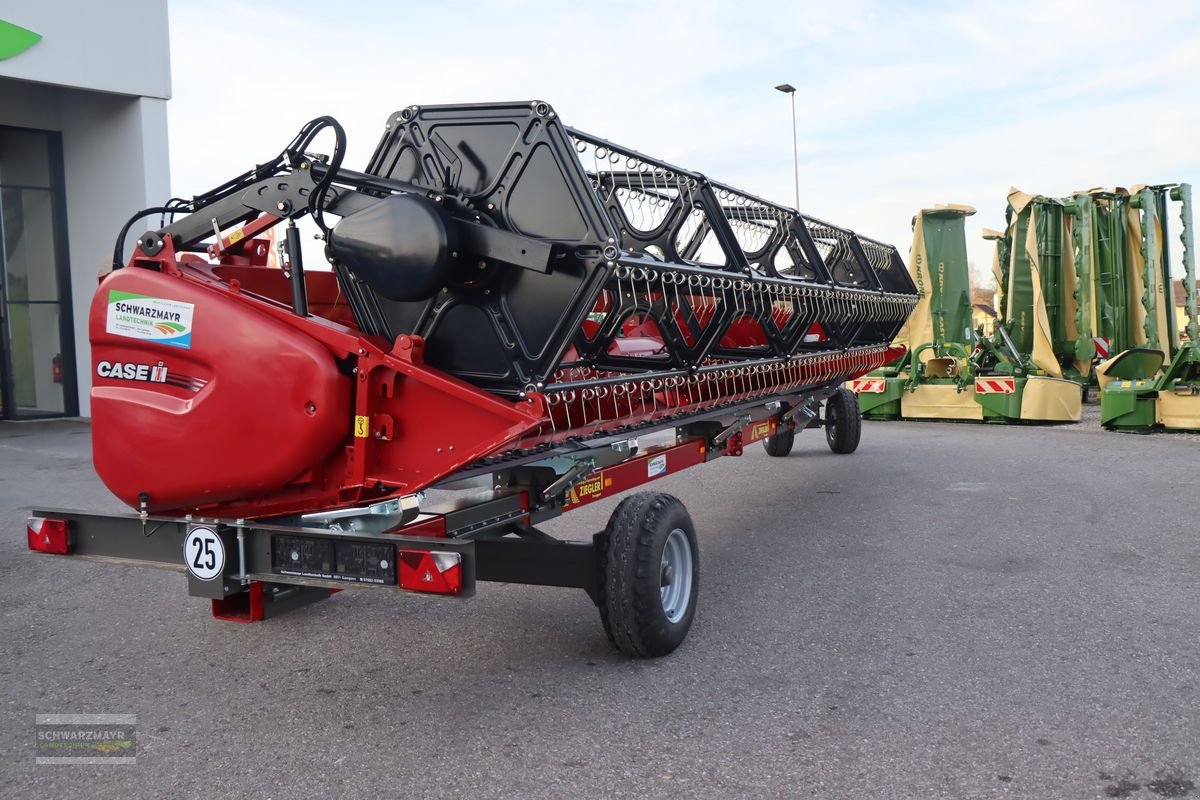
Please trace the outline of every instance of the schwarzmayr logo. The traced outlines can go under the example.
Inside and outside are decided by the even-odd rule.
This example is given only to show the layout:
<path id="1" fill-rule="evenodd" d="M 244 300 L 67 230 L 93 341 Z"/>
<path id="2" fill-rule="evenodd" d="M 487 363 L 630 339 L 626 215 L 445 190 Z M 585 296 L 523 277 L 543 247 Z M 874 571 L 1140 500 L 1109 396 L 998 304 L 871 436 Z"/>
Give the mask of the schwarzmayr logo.
<path id="1" fill-rule="evenodd" d="M 190 350 L 194 308 L 193 304 L 129 292 L 110 290 L 109 294 L 106 321 L 106 332 L 118 336 L 153 341 Z"/>
<path id="2" fill-rule="evenodd" d="M 35 764 L 42 765 L 136 764 L 136 714 L 36 714 L 35 719 Z"/>
<path id="3" fill-rule="evenodd" d="M 21 54 L 42 39 L 42 35 L 0 19 L 0 61 Z"/>

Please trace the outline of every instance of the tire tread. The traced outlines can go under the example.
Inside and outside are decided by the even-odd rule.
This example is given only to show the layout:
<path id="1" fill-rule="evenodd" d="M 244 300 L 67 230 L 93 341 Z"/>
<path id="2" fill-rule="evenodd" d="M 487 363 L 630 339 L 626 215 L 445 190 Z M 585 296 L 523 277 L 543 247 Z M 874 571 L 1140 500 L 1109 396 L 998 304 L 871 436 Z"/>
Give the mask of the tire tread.
<path id="1" fill-rule="evenodd" d="M 832 452 L 839 454 L 850 454 L 856 450 L 861 439 L 862 416 L 856 395 L 845 387 L 839 387 L 826 402 L 827 408 L 836 404 L 836 418 L 838 423 L 832 436 L 827 436 L 827 441 Z"/>
<path id="2" fill-rule="evenodd" d="M 681 501 L 666 493 L 644 492 L 625 498 L 614 511 L 604 532 L 596 536 L 600 574 L 598 582 L 597 603 L 603 627 L 608 638 L 622 653 L 638 658 L 647 658 L 665 655 L 675 649 L 686 635 L 694 614 L 698 581 L 698 555 L 691 521 Z M 658 583 L 659 577 L 657 556 L 661 559 L 661 544 L 673 527 L 682 527 L 689 536 L 692 548 L 694 570 L 691 606 L 684 619 L 674 625 L 668 622 L 662 611 Z"/>

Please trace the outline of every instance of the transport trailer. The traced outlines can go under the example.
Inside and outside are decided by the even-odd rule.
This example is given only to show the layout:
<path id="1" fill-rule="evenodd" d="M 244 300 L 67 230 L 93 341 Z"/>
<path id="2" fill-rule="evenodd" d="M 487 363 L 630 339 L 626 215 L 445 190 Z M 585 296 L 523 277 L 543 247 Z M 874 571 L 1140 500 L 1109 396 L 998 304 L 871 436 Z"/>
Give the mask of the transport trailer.
<path id="1" fill-rule="evenodd" d="M 142 211 L 125 226 L 91 308 L 93 456 L 98 475 L 134 512 L 116 515 L 37 508 L 28 523 L 28 547 L 39 552 L 182 571 L 192 595 L 209 598 L 217 618 L 256 622 L 349 588 L 384 588 L 469 597 L 479 580 L 583 588 L 596 604 L 609 640 L 631 657 L 664 656 L 680 644 L 693 621 L 699 582 L 699 552 L 692 520 L 676 497 L 653 491 L 630 495 L 617 506 L 604 530 L 578 541 L 558 541 L 537 526 L 559 515 L 762 442 L 770 456 L 787 456 L 800 429 L 821 428 L 833 453 L 853 453 L 861 431 L 857 399 L 842 384 L 903 355 L 889 344 L 916 303 L 916 291 L 896 249 L 563 125 L 547 103 L 407 107 L 391 117 L 365 172 L 343 169 L 344 131 L 331 117 L 310 121 L 281 154 L 201 196 Z M 298 219 L 311 218 L 329 268 L 305 270 Z M 127 233 L 146 216 L 160 218 L 125 258 Z M 322 135 L 333 139 L 329 156 L 311 152 Z"/>
<path id="2" fill-rule="evenodd" d="M 580 541 L 558 540 L 536 526 L 556 516 L 722 456 L 741 456 L 744 447 L 760 440 L 771 455 L 784 456 L 790 451 L 797 426 L 823 427 L 832 452 L 850 453 L 858 446 L 860 417 L 846 389 L 807 394 L 791 407 L 779 402 L 747 408 L 677 429 L 673 440 L 639 451 L 635 441 L 624 440 L 489 474 L 492 488 L 458 490 L 454 499 L 421 511 L 407 498 L 385 501 L 360 509 L 311 513 L 283 521 L 126 514 L 104 515 L 52 509 L 35 510 L 27 528 L 30 549 L 115 563 L 171 569 L 187 573 L 189 595 L 211 599 L 214 618 L 253 623 L 326 598 L 341 589 L 370 587 L 472 597 L 478 580 L 580 588 L 597 604 L 606 635 L 623 653 L 647 658 L 667 654 L 685 638 L 694 614 L 700 576 L 695 526 L 681 501 L 669 494 L 651 491 L 632 494 L 618 505 L 604 530 Z M 825 394 L 826 418 L 815 416 Z"/>

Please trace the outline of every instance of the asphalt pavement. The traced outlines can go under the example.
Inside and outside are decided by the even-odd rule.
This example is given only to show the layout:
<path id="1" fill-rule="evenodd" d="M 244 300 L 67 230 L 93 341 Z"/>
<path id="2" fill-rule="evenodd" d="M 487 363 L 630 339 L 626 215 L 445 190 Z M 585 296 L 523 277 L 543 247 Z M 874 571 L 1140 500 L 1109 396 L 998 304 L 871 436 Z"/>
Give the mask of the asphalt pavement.
<path id="1" fill-rule="evenodd" d="M 1114 435 L 1087 427 L 1029 428 L 959 424 L 867 423 L 856 455 L 833 455 L 819 434 L 805 432 L 789 458 L 772 460 L 759 448 L 660 480 L 654 487 L 683 499 L 700 533 L 701 583 L 698 618 L 685 645 L 661 661 L 629 661 L 610 648 L 589 598 L 579 591 L 486 583 L 467 601 L 359 589 L 261 624 L 214 622 L 205 601 L 187 597 L 183 575 L 30 554 L 25 545 L 24 518 L 31 505 L 122 511 L 90 469 L 89 427 L 79 422 L 0 424 L 0 797 L 523 798 L 1131 798 L 1200 797 L 1200 547 L 1195 510 L 1199 444 L 1194 437 Z M 43 713 L 136 714 L 137 758 L 132 766 L 34 765 L 34 718 Z M 604 525 L 615 499 L 556 519 L 546 530 L 579 539 Z"/>

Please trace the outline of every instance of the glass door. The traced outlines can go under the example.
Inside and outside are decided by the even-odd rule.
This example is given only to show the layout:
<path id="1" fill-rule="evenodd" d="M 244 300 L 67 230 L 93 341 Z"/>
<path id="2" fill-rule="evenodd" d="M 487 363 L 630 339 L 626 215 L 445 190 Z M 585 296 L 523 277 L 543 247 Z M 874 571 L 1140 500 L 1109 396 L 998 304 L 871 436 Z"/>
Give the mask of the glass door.
<path id="1" fill-rule="evenodd" d="M 0 126 L 0 418 L 15 419 L 78 414 L 68 267 L 66 257 L 61 145 L 58 133 Z"/>

